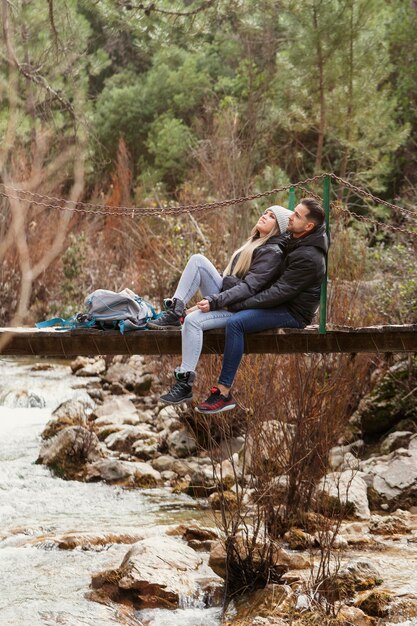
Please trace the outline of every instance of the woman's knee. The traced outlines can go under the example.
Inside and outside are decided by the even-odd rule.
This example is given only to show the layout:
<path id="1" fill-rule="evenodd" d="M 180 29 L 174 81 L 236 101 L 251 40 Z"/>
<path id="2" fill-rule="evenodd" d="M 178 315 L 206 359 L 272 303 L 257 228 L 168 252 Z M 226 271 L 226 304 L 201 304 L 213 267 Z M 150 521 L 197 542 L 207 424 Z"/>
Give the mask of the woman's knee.
<path id="1" fill-rule="evenodd" d="M 198 253 L 190 256 L 188 263 L 193 263 L 199 266 L 200 265 L 206 261 L 207 259 L 205 256 L 199 253 Z"/>
<path id="2" fill-rule="evenodd" d="M 189 314 L 185 316 L 183 326 L 183 332 L 187 332 L 187 330 L 192 329 L 199 328 L 201 323 L 201 312 L 199 311 L 193 311 L 195 312 Z"/>

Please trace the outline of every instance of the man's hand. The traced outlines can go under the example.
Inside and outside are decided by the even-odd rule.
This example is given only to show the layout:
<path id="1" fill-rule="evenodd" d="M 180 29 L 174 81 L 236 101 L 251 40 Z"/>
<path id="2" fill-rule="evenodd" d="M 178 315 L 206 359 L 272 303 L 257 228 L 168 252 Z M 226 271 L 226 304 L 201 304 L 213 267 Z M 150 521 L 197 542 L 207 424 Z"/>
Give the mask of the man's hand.
<path id="1" fill-rule="evenodd" d="M 197 303 L 197 305 L 198 309 L 202 312 L 209 312 L 210 310 L 210 304 L 208 300 L 204 299 L 203 299 Z"/>

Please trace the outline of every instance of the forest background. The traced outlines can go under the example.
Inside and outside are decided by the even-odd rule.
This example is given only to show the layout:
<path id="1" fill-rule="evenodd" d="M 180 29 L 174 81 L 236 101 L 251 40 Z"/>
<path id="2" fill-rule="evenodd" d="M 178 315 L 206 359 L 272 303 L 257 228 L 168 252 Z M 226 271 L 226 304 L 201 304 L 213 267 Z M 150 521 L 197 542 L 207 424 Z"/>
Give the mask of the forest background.
<path id="1" fill-rule="evenodd" d="M 83 309 L 83 298 L 95 288 L 121 289 L 128 286 L 158 304 L 170 294 L 190 253 L 206 253 L 222 270 L 231 252 L 245 239 L 258 213 L 270 204 L 288 204 L 288 193 L 234 207 L 198 213 L 112 216 L 111 211 L 95 212 L 99 205 L 158 208 L 220 200 L 263 191 L 330 171 L 407 210 L 397 211 L 333 184 L 330 321 L 345 323 L 417 321 L 416 212 L 417 166 L 417 3 L 411 0 L 161 0 L 143 2 L 123 0 L 1 0 L 0 115 L 0 324 L 31 323 L 55 314 L 65 317 Z M 66 210 L 80 201 L 89 203 L 82 212 Z M 346 213 L 346 208 L 372 221 L 361 221 Z M 320 184 L 308 188 L 321 195 Z M 46 200 L 40 196 L 59 197 L 59 201 Z M 296 190 L 298 199 L 307 193 Z"/>

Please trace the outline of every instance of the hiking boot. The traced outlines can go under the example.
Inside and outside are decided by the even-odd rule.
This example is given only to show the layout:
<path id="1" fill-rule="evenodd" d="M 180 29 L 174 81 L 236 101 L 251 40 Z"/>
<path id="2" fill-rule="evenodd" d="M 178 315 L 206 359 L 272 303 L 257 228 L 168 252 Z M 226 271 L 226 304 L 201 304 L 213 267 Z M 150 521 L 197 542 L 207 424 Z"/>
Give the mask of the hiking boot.
<path id="1" fill-rule="evenodd" d="M 161 401 L 167 404 L 176 405 L 192 401 L 192 386 L 195 376 L 195 372 L 180 372 L 176 371 L 175 374 L 176 382 L 170 391 L 160 397 Z"/>
<path id="2" fill-rule="evenodd" d="M 165 311 L 161 313 L 158 318 L 147 323 L 147 328 L 154 330 L 173 330 L 181 328 L 181 320 L 184 314 L 185 306 L 181 300 L 175 298 L 173 299 L 165 299 L 164 302 Z"/>
<path id="3" fill-rule="evenodd" d="M 226 396 L 222 395 L 220 391 L 217 387 L 213 387 L 209 396 L 206 401 L 198 405 L 195 409 L 197 412 L 207 414 L 213 414 L 223 412 L 234 409 L 237 406 L 230 393 Z"/>

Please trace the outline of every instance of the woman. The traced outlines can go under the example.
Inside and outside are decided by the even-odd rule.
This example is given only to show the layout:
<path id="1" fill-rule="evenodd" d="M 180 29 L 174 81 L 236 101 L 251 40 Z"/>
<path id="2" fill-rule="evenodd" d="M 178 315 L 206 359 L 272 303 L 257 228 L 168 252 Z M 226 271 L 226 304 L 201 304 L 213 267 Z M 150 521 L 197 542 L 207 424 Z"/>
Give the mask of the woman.
<path id="1" fill-rule="evenodd" d="M 165 301 L 166 311 L 156 320 L 148 323 L 149 329 L 160 330 L 177 328 L 181 326 L 181 318 L 185 315 L 182 331 L 182 363 L 175 371 L 176 382 L 169 392 L 161 396 L 161 400 L 169 405 L 192 401 L 192 386 L 195 379 L 195 372 L 202 348 L 204 331 L 216 328 L 224 328 L 229 317 L 234 314 L 225 308 L 243 301 L 262 290 L 274 280 L 281 264 L 288 221 L 293 212 L 277 205 L 268 208 L 256 223 L 247 242 L 240 248 L 234 252 L 222 276 L 207 258 L 199 254 L 192 256 L 184 269 L 173 298 Z M 196 306 L 187 311 L 185 307 L 199 288 L 203 296 Z"/>

